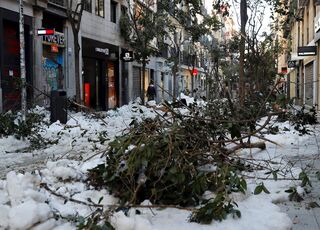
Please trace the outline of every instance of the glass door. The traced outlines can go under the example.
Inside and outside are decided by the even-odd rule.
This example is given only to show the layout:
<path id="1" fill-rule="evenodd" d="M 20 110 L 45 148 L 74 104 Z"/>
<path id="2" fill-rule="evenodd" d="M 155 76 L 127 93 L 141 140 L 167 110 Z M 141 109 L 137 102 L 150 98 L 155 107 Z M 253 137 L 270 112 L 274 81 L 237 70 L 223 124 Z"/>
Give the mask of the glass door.
<path id="1" fill-rule="evenodd" d="M 107 87 L 108 85 L 107 96 L 108 108 L 111 109 L 115 108 L 117 105 L 117 100 L 116 85 L 115 66 L 114 62 L 107 62 Z"/>

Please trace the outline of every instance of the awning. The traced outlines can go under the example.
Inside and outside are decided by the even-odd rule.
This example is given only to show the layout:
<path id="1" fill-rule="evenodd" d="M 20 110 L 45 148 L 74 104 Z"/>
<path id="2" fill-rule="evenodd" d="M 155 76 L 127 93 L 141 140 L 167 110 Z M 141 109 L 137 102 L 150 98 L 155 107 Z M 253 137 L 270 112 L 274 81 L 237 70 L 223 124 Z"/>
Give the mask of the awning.
<path id="1" fill-rule="evenodd" d="M 290 60 L 293 61 L 302 60 L 306 57 L 302 56 L 298 56 L 298 54 L 296 53 L 291 53 L 291 57 Z"/>

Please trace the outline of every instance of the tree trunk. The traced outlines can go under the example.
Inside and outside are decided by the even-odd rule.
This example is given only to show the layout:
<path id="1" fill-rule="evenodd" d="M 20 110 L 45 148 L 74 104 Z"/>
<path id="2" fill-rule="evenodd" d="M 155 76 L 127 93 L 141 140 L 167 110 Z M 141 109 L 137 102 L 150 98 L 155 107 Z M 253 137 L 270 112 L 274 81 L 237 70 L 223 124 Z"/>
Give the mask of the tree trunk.
<path id="1" fill-rule="evenodd" d="M 19 0 L 19 30 L 20 50 L 20 65 L 21 85 L 21 105 L 22 119 L 25 123 L 26 119 L 27 109 L 27 104 L 26 85 L 26 77 L 25 58 L 25 47 L 24 28 L 24 17 L 23 13 L 24 8 L 23 4 L 23 0 Z"/>
<path id="2" fill-rule="evenodd" d="M 246 33 L 245 29 L 248 18 L 247 13 L 247 1 L 245 0 L 241 0 L 240 5 L 241 28 L 241 35 L 239 51 L 240 51 L 239 66 L 239 92 L 240 106 L 244 106 L 245 90 L 244 69 L 244 63 L 245 43 L 245 39 Z"/>
<path id="3" fill-rule="evenodd" d="M 175 60 L 174 62 L 174 65 L 172 70 L 173 82 L 173 102 L 177 101 L 176 100 L 176 93 L 177 89 L 176 82 L 177 78 L 176 76 L 179 70 L 177 69 L 179 68 L 178 63 L 177 64 Z"/>
<path id="4" fill-rule="evenodd" d="M 74 31 L 74 40 L 75 58 L 75 79 L 76 97 L 76 101 L 77 103 L 81 104 L 80 86 L 80 48 L 78 36 L 78 31 Z"/>
<path id="5" fill-rule="evenodd" d="M 141 98 L 143 105 L 145 102 L 145 81 L 146 77 L 145 75 L 146 65 L 146 61 L 144 60 L 142 64 L 142 87 Z"/>

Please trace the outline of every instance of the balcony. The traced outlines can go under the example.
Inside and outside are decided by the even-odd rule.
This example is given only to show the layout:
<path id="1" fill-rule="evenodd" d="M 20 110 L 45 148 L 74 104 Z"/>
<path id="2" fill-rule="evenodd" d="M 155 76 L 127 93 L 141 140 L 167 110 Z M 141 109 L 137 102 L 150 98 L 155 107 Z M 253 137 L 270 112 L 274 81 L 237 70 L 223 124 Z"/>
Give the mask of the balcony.
<path id="1" fill-rule="evenodd" d="M 53 4 L 57 6 L 64 7 L 66 6 L 66 0 L 49 0 L 49 3 Z"/>

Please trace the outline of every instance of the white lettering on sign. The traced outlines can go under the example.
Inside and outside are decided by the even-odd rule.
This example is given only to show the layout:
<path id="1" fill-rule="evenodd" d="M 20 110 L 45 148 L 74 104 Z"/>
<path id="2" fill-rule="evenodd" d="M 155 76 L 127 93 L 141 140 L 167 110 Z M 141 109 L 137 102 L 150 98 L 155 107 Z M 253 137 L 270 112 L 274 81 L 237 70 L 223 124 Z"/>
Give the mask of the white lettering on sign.
<path id="1" fill-rule="evenodd" d="M 109 49 L 107 48 L 100 48 L 96 47 L 95 50 L 97 52 L 102 53 L 106 55 L 109 55 Z"/>
<path id="2" fill-rule="evenodd" d="M 55 34 L 53 35 L 47 35 L 43 36 L 43 43 L 45 44 L 52 45 L 56 45 L 60 47 L 64 47 L 65 45 L 65 41 L 64 34 L 62 33 L 55 32 Z"/>

